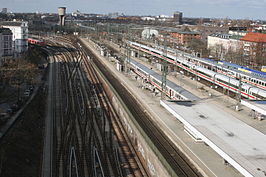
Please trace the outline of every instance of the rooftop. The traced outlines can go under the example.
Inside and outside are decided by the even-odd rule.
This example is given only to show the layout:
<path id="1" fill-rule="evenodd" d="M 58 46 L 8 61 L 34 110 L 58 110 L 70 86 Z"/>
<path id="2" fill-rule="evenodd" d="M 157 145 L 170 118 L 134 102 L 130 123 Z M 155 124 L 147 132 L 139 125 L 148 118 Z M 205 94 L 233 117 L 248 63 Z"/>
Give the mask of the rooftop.
<path id="1" fill-rule="evenodd" d="M 185 31 L 177 30 L 173 30 L 169 32 L 173 33 L 186 34 L 199 34 L 197 35 L 201 34 L 199 32 L 191 31 Z"/>
<path id="2" fill-rule="evenodd" d="M 12 36 L 12 33 L 10 29 L 6 28 L 0 28 L 0 33 L 3 34 L 11 34 Z"/>
<path id="3" fill-rule="evenodd" d="M 161 105 L 165 107 L 169 111 L 186 126 L 189 131 L 197 137 L 201 139 L 212 148 L 240 172 L 245 176 L 265 177 L 266 165 L 265 156 L 266 158 L 266 136 L 262 133 L 241 121 L 232 115 L 226 112 L 222 109 L 214 106 L 206 101 L 200 101 L 189 104 L 181 102 L 175 102 L 161 101 Z"/>
<path id="4" fill-rule="evenodd" d="M 3 21 L 5 22 L 1 22 L 0 25 L 5 26 L 22 26 L 23 23 L 28 23 L 24 21 Z"/>
<path id="5" fill-rule="evenodd" d="M 224 39 L 237 39 L 237 40 L 241 39 L 242 36 L 238 35 L 229 34 L 225 33 L 226 34 L 222 33 L 216 33 L 212 34 L 209 36 L 216 37 Z"/>
<path id="6" fill-rule="evenodd" d="M 266 34 L 262 33 L 257 33 L 252 32 L 248 33 L 242 38 L 240 40 L 252 42 L 262 43 L 266 43 Z"/>

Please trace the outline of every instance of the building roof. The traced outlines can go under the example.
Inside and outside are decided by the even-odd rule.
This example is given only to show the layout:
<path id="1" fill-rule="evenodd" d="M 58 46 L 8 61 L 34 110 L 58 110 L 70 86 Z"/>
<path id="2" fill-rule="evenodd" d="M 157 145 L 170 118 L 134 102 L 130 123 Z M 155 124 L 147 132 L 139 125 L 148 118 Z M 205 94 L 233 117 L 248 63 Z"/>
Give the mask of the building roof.
<path id="1" fill-rule="evenodd" d="M 177 119 L 183 123 L 187 131 L 197 138 L 202 140 L 234 167 L 244 176 L 265 177 L 266 165 L 265 156 L 266 158 L 266 135 L 260 132 L 252 127 L 241 121 L 231 114 L 217 107 L 207 100 L 189 103 L 187 102 L 170 102 L 165 100 L 159 103 L 174 115 Z"/>
<path id="2" fill-rule="evenodd" d="M 212 34 L 209 36 L 216 37 L 224 39 L 234 39 L 238 40 L 243 36 L 230 34 L 224 33 L 226 34 L 220 33 L 216 33 Z"/>
<path id="3" fill-rule="evenodd" d="M 231 38 L 232 34 L 230 34 L 224 33 L 226 34 L 218 33 L 213 33 L 215 34 L 211 34 L 210 36 L 215 37 L 226 39 L 227 39 Z"/>
<path id="4" fill-rule="evenodd" d="M 247 33 L 242 39 L 241 37 L 241 40 L 246 41 L 253 42 L 262 43 L 266 43 L 266 34 L 262 33 L 258 33 L 251 32 Z"/>
<path id="5" fill-rule="evenodd" d="M 5 26 L 20 26 L 25 22 L 23 21 L 3 21 L 5 22 L 1 22 L 0 25 Z"/>
<path id="6" fill-rule="evenodd" d="M 180 31 L 176 30 L 178 31 L 173 31 L 170 33 L 175 33 L 184 34 L 197 35 L 201 34 L 199 32 L 191 31 Z"/>
<path id="7" fill-rule="evenodd" d="M 199 35 L 201 33 L 192 31 L 191 32 L 185 31 L 183 31 L 178 33 L 183 34 L 188 34 L 195 35 Z"/>
<path id="8" fill-rule="evenodd" d="M 4 35 L 8 34 L 12 35 L 12 33 L 10 29 L 8 28 L 1 28 L 0 26 L 0 33 L 2 34 L 6 34 Z"/>

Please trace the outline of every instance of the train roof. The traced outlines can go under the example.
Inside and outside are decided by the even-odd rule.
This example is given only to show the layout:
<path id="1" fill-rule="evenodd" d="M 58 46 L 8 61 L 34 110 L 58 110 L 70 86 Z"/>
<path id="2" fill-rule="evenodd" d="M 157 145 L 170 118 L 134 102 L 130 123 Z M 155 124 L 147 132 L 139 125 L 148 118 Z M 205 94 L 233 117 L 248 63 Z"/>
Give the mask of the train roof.
<path id="1" fill-rule="evenodd" d="M 266 78 L 266 73 L 261 71 L 256 70 L 248 68 L 245 68 L 248 70 L 255 73 L 262 75 Z"/>
<path id="2" fill-rule="evenodd" d="M 224 61 L 218 61 L 218 63 L 222 63 L 228 66 L 230 66 L 236 68 L 244 69 L 250 71 L 254 73 L 256 73 L 263 76 L 264 77 L 266 77 L 266 73 L 261 71 L 259 71 L 252 69 L 239 65 L 232 63 Z"/>
<path id="3" fill-rule="evenodd" d="M 29 40 L 33 40 L 43 42 L 41 41 L 45 41 L 42 39 L 30 38 L 27 39 Z"/>
<path id="4" fill-rule="evenodd" d="M 205 60 L 208 61 L 215 62 L 215 60 L 214 59 L 206 58 L 200 58 Z"/>
<path id="5" fill-rule="evenodd" d="M 182 95 L 189 100 L 194 101 L 201 99 L 190 92 L 186 90 L 182 87 L 179 86 L 173 82 L 168 80 L 167 78 L 167 86 L 171 88 L 181 95 Z M 150 69 L 142 64 L 132 59 L 130 59 L 130 63 L 131 63 L 136 66 L 143 71 L 154 77 L 158 80 L 160 81 L 162 80 L 162 76 L 157 73 L 151 69 Z"/>
<path id="6" fill-rule="evenodd" d="M 242 68 L 242 66 L 232 63 L 225 61 L 218 61 L 218 63 L 222 63 L 228 66 L 230 66 L 236 68 Z"/>
<path id="7" fill-rule="evenodd" d="M 174 50 L 170 48 L 167 48 L 167 50 L 172 52 L 173 54 L 176 51 L 183 54 L 187 57 L 189 57 L 199 61 L 203 62 L 219 67 L 221 67 L 221 65 L 217 63 L 220 62 L 221 62 L 228 66 L 234 67 L 229 69 L 232 70 L 237 73 L 248 76 L 249 77 L 257 79 L 257 80 L 266 81 L 266 73 L 248 68 L 232 63 L 224 61 L 217 61 L 212 59 L 206 58 L 200 58 L 192 55 L 183 51 L 179 50 L 178 49 Z M 140 45 L 145 46 L 146 49 L 151 49 L 156 52 L 160 51 L 161 53 L 162 51 L 159 50 L 145 45 L 134 42 L 131 42 L 131 44 Z M 247 70 L 252 72 L 250 73 L 249 73 L 238 70 L 238 68 L 242 69 L 246 69 Z M 162 49 L 165 47 L 161 46 L 157 46 L 156 48 Z M 174 59 L 177 57 L 173 56 L 167 54 L 168 57 L 172 57 Z M 235 68 L 237 69 L 234 69 Z"/>

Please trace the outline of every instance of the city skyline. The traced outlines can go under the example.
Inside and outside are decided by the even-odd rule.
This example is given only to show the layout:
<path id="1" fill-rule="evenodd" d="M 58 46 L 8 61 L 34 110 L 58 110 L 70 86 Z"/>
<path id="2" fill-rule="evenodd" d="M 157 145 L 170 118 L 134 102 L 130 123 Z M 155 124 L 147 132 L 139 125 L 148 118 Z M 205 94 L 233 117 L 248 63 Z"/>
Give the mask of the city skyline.
<path id="1" fill-rule="evenodd" d="M 67 14 L 78 10 L 85 13 L 101 13 L 105 14 L 113 12 L 118 12 L 123 13 L 127 15 L 172 15 L 175 11 L 179 11 L 183 12 L 185 17 L 199 17 L 224 18 L 226 17 L 236 19 L 238 18 L 255 20 L 257 19 L 264 20 L 266 19 L 266 15 L 264 12 L 266 9 L 266 0 L 219 0 L 215 1 L 209 0 L 189 0 L 191 1 L 171 0 L 166 1 L 158 0 L 135 1 L 127 0 L 117 0 L 114 2 L 109 0 L 87 1 L 83 0 L 71 1 L 58 0 L 58 1 L 49 0 L 45 1 L 33 0 L 9 0 L 11 1 L 0 0 L 1 8 L 7 7 L 9 11 L 14 12 L 47 12 L 56 13 L 58 7 L 63 6 L 67 7 Z"/>

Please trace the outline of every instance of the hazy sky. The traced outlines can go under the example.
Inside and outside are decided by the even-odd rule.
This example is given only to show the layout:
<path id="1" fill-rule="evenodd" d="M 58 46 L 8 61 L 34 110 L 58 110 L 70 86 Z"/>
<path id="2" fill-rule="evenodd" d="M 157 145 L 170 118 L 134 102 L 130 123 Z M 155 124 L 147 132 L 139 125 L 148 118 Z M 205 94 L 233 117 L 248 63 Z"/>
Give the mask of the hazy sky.
<path id="1" fill-rule="evenodd" d="M 9 11 L 16 12 L 57 12 L 57 7 L 62 6 L 67 6 L 67 13 L 73 12 L 78 9 L 82 12 L 89 13 L 99 13 L 120 12 L 129 15 L 158 15 L 162 14 L 167 15 L 172 15 L 174 11 L 182 11 L 185 17 L 218 17 L 241 18 L 257 19 L 266 20 L 266 0 L 144 0 L 140 1 L 134 0 L 0 0 L 0 8 L 7 7 Z"/>

